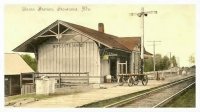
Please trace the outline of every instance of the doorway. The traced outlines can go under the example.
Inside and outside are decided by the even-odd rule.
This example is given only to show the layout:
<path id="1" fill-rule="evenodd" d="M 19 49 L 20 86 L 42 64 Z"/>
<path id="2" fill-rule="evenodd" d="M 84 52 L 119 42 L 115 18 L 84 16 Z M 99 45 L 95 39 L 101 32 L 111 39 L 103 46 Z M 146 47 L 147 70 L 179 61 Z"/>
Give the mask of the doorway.
<path id="1" fill-rule="evenodd" d="M 117 59 L 113 57 L 111 57 L 110 60 L 110 74 L 112 77 L 113 78 L 118 78 L 116 77 L 117 75 Z"/>

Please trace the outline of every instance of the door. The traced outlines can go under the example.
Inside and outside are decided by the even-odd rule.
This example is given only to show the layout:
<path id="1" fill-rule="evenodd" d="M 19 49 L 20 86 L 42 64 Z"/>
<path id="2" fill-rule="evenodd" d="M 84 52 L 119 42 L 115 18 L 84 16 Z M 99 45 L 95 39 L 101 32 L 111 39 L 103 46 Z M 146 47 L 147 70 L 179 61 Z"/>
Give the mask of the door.
<path id="1" fill-rule="evenodd" d="M 116 78 L 117 72 L 117 59 L 115 58 L 110 58 L 110 75 L 115 78 Z"/>
<path id="2" fill-rule="evenodd" d="M 9 80 L 10 82 L 9 77 L 5 77 L 4 81 L 5 83 L 5 96 L 9 96 L 10 95 L 10 91 Z"/>

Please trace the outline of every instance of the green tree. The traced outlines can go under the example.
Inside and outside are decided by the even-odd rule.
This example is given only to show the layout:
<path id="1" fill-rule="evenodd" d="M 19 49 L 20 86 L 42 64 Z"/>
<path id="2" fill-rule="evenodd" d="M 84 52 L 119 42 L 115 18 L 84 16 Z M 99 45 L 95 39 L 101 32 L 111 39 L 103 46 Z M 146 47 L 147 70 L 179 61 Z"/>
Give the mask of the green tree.
<path id="1" fill-rule="evenodd" d="M 163 60 L 163 64 L 164 64 L 163 70 L 165 70 L 169 68 L 170 64 L 170 59 L 166 56 L 164 56 L 162 60 Z"/>
<path id="2" fill-rule="evenodd" d="M 162 62 L 162 58 L 161 54 L 156 54 L 155 57 L 156 66 L 155 64 L 156 68 L 156 71 L 161 70 L 162 70 L 162 65 L 161 67 Z"/>
<path id="3" fill-rule="evenodd" d="M 21 56 L 26 63 L 35 71 L 37 70 L 37 66 L 36 59 L 27 54 L 23 55 L 21 55 Z"/>
<path id="4" fill-rule="evenodd" d="M 170 61 L 169 57 L 165 56 L 163 58 L 161 54 L 156 54 L 155 58 L 156 66 L 155 64 L 156 68 L 156 71 L 163 70 L 165 70 L 169 68 L 170 66 Z M 144 68 L 145 66 L 144 70 L 145 72 L 152 71 L 153 71 L 154 67 L 153 69 L 153 57 L 148 57 L 150 58 L 145 59 L 144 64 Z M 177 66 L 176 61 L 174 61 L 174 62 Z"/>
<path id="5" fill-rule="evenodd" d="M 192 55 L 189 57 L 189 61 L 191 64 L 195 64 L 195 59 L 194 55 Z"/>
<path id="6" fill-rule="evenodd" d="M 172 56 L 171 61 L 173 65 L 173 67 L 177 67 L 177 63 L 176 58 L 175 56 Z"/>
<path id="7" fill-rule="evenodd" d="M 153 57 L 148 57 L 148 58 L 144 60 L 144 70 L 145 72 L 152 71 L 153 71 Z"/>

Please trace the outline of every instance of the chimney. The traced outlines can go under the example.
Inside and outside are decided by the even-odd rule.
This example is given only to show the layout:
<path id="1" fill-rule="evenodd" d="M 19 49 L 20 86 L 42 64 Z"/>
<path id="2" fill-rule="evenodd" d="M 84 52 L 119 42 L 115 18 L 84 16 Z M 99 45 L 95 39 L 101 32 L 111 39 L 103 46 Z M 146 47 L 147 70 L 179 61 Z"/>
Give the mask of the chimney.
<path id="1" fill-rule="evenodd" d="M 103 23 L 99 23 L 98 26 L 98 31 L 104 33 L 104 24 Z"/>

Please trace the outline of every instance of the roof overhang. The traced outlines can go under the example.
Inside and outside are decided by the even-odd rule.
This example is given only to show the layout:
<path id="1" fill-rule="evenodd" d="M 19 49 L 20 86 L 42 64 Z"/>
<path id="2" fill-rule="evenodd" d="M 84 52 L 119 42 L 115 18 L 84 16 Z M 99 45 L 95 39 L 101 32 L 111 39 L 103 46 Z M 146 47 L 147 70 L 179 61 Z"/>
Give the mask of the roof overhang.
<path id="1" fill-rule="evenodd" d="M 94 30 L 89 28 L 74 24 L 59 20 L 57 20 L 50 25 L 45 28 L 27 40 L 20 45 L 16 47 L 13 51 L 18 52 L 28 52 L 33 53 L 37 52 L 37 50 L 38 46 L 49 39 L 58 39 L 58 38 L 66 29 L 70 29 L 74 31 L 78 34 L 80 34 L 89 38 L 94 41 L 103 45 L 110 49 L 112 49 L 119 50 L 124 52 L 131 53 L 133 50 L 135 45 L 130 45 L 132 44 L 136 44 L 140 43 L 140 37 L 130 38 L 118 39 L 119 37 L 104 33 Z M 151 53 L 147 53 L 148 56 Z M 132 41 L 133 39 L 133 42 L 129 42 Z M 128 41 L 128 45 L 127 43 Z M 126 40 L 127 39 L 129 40 Z"/>
<path id="2" fill-rule="evenodd" d="M 107 44 L 102 42 L 87 34 L 73 27 L 67 23 L 59 20 L 56 21 L 36 34 L 24 42 L 20 45 L 18 46 L 14 49 L 12 50 L 15 52 L 27 52 L 34 53 L 37 49 L 38 45 L 39 45 L 44 42 L 51 38 L 55 38 L 56 40 L 56 36 L 59 35 L 60 31 L 59 33 L 59 25 L 65 26 L 65 27 L 73 30 L 78 33 L 91 39 L 109 48 L 113 48 L 113 47 Z M 52 29 L 56 26 L 58 26 L 58 31 L 57 33 L 59 34 L 51 35 L 53 34 L 49 35 L 44 35 L 47 37 L 42 37 L 43 35 L 44 34 L 49 31 L 53 31 L 50 29 Z"/>

